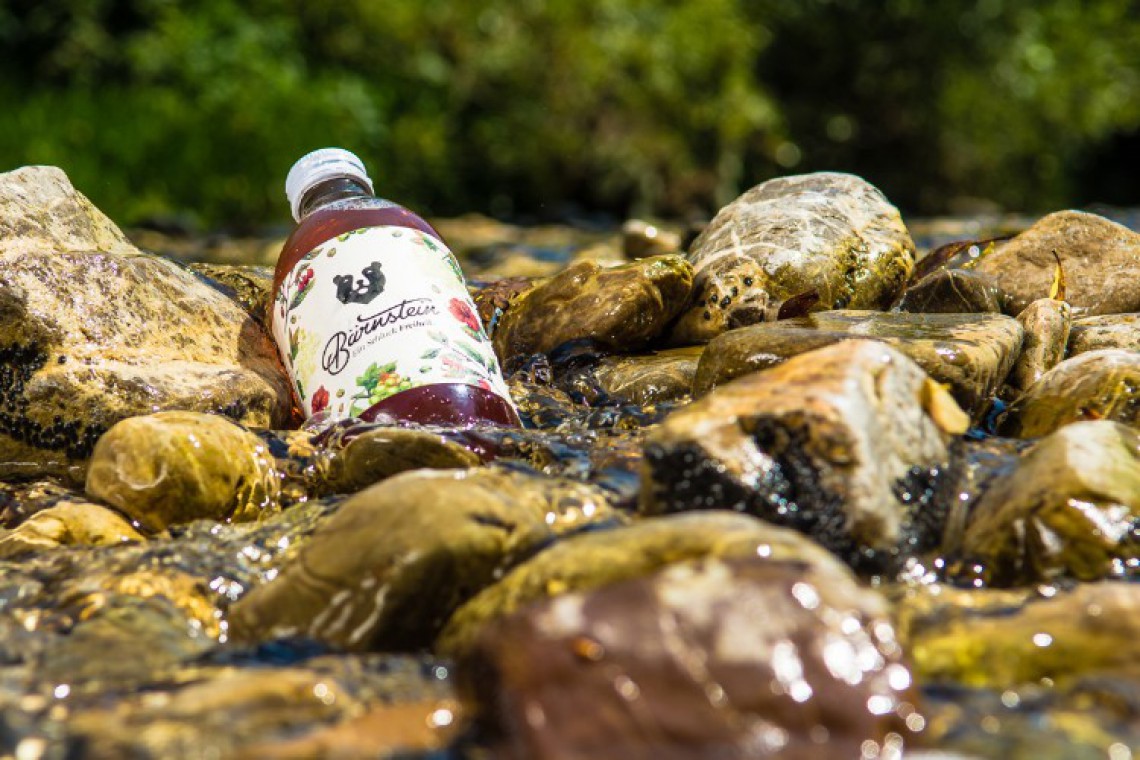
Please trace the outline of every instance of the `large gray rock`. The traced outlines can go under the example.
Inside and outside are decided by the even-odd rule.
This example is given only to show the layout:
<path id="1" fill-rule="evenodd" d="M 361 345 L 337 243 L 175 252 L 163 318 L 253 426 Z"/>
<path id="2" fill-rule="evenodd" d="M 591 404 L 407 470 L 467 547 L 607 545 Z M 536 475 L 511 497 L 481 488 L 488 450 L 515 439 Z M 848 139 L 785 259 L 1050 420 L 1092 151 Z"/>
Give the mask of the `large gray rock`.
<path id="1" fill-rule="evenodd" d="M 1140 427 L 1140 353 L 1115 349 L 1101 349 L 1087 352 L 1061 362 L 1044 374 L 1011 405 L 998 425 L 1001 435 L 1022 438 L 1033 438 L 1046 435 L 1072 422 L 1088 420 L 1110 420 Z"/>
<path id="2" fill-rule="evenodd" d="M 1061 261 L 1066 281 L 1066 298 L 1078 316 L 1140 311 L 1140 234 L 1098 215 L 1076 211 L 1060 211 L 1045 216 L 1027 230 L 979 261 L 975 270 L 995 276 L 999 285 L 1008 295 L 1007 313 L 1018 314 L 1036 299 L 1049 297 L 1058 257 Z"/>
<path id="3" fill-rule="evenodd" d="M 838 310 L 732 330 L 712 340 L 702 355 L 694 382 L 694 395 L 699 396 L 740 375 L 777 365 L 790 357 L 850 338 L 872 339 L 887 343 L 913 360 L 935 379 L 947 385 L 960 405 L 975 419 L 983 413 L 1017 358 L 1023 335 L 1022 327 L 1013 318 L 992 314 L 920 314 Z"/>
<path id="4" fill-rule="evenodd" d="M 390 478 L 351 497 L 307 540 L 295 562 L 272 582 L 253 590 L 231 610 L 230 629 L 236 640 L 249 642 L 290 635 L 304 635 L 354 650 L 420 650 L 428 646 L 453 610 L 522 558 L 562 534 L 590 524 L 617 519 L 600 490 L 572 481 L 489 468 L 461 471 L 413 471 Z"/>
<path id="5" fill-rule="evenodd" d="M 891 747 L 887 756 L 897 757 L 911 726 L 922 726 L 916 691 L 878 594 L 860 587 L 849 574 L 821 573 L 801 562 L 755 557 L 744 560 L 714 560 L 674 565 L 649 578 L 627 581 L 585 594 L 573 593 L 533 605 L 488 630 L 475 651 L 461 664 L 460 680 L 483 710 L 485 723 L 494 727 L 493 756 L 514 759 L 594 758 L 601 760 L 640 758 L 751 760 L 770 758 L 868 757 L 868 747 Z"/>
<path id="6" fill-rule="evenodd" d="M 245 423 L 263 426 L 281 425 L 289 418 L 290 392 L 267 334 L 233 301 L 172 262 L 139 252 L 124 239 L 121 232 L 69 183 L 62 171 L 49 167 L 28 167 L 0 175 L 0 477 L 64 473 L 81 479 L 81 466 L 100 435 L 120 419 L 170 408 L 221 413 Z"/>
<path id="7" fill-rule="evenodd" d="M 1140 352 L 1140 313 L 1131 313 L 1083 317 L 1073 320 L 1068 343 L 1068 351 L 1070 356 L 1102 349 L 1120 349 Z"/>
<path id="8" fill-rule="evenodd" d="M 947 445 L 952 435 L 964 432 L 969 420 L 945 390 L 898 350 L 874 341 L 846 341 L 792 358 L 775 368 L 741 377 L 671 415 L 646 437 L 640 509 L 649 515 L 697 509 L 737 509 L 804 531 L 856 566 L 874 571 L 890 566 L 896 557 L 922 548 L 934 541 L 940 525 L 938 511 L 932 508 L 935 484 L 949 460 Z"/>
<path id="9" fill-rule="evenodd" d="M 837 173 L 817 173 L 770 180 L 755 187 L 722 209 L 693 245 L 689 257 L 695 269 L 693 304 L 674 328 L 673 341 L 683 343 L 706 342 L 725 330 L 759 322 L 770 316 L 778 303 L 812 290 L 819 295 L 819 308 L 887 308 L 904 285 L 914 266 L 914 245 L 897 211 L 877 189 L 857 176 Z"/>
<path id="10" fill-rule="evenodd" d="M 961 569 L 997 585 L 1048 582 L 1061 574 L 1093 581 L 1122 571 L 1127 562 L 1140 558 L 1140 432 L 1116 422 L 1097 421 L 1070 424 L 1040 441 L 1021 460 L 1016 469 L 991 484 L 972 511 L 960 549 Z"/>

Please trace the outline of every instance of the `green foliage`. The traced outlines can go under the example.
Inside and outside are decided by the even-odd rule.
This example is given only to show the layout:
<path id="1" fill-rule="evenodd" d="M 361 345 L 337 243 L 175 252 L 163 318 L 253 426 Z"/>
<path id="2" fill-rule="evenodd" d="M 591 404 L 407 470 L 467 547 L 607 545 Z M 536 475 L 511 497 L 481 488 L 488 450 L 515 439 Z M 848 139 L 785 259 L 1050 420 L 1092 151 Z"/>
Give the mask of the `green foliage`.
<path id="1" fill-rule="evenodd" d="M 1026 210 L 1071 203 L 1082 160 L 1106 141 L 1140 130 L 1140 23 L 1128 0 L 981 0 L 971 3 L 838 0 L 282 0 L 9 0 L 0 10 L 0 44 L 10 53 L 0 67 L 0 170 L 28 163 L 59 164 L 94 201 L 121 222 L 189 211 L 207 225 L 249 226 L 287 218 L 281 183 L 291 162 L 309 149 L 337 144 L 357 151 L 369 164 L 381 193 L 429 212 L 553 213 L 565 204 L 624 213 L 682 215 L 713 210 L 749 185 L 777 174 L 827 168 L 860 172 L 910 210 L 944 210 L 955 197 L 976 196 Z"/>

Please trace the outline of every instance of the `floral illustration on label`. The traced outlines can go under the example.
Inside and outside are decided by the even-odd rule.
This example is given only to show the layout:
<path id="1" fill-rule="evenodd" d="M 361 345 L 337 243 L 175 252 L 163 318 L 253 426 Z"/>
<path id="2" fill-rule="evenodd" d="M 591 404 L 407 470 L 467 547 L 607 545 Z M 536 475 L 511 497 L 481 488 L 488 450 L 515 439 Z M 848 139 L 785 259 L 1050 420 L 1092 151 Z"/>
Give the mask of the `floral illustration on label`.
<path id="1" fill-rule="evenodd" d="M 273 333 L 306 414 L 334 408 L 335 414 L 357 416 L 398 392 L 433 383 L 463 383 L 483 388 L 511 401 L 496 358 L 453 255 L 440 241 L 422 232 L 400 227 L 371 227 L 347 232 L 306 253 L 285 279 L 274 300 Z"/>

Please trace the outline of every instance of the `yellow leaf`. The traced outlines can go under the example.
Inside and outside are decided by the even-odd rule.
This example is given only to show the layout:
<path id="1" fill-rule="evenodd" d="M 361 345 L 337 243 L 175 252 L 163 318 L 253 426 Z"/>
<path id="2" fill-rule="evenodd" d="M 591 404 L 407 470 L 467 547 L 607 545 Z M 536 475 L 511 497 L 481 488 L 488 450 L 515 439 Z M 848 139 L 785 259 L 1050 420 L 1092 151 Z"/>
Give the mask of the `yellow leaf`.
<path id="1" fill-rule="evenodd" d="M 1064 272 L 1059 255 L 1054 248 L 1052 254 L 1056 261 L 1053 280 L 1051 285 L 1049 297 L 1054 300 L 1065 301 L 1066 297 L 1066 282 Z"/>

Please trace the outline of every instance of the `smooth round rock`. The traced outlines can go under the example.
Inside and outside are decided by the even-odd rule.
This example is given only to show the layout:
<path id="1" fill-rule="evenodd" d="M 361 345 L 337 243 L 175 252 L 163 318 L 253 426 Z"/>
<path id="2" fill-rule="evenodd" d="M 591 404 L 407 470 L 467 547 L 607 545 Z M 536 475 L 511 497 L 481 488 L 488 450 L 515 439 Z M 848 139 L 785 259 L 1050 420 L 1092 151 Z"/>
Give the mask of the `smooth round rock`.
<path id="1" fill-rule="evenodd" d="M 692 245 L 689 257 L 695 272 L 692 303 L 672 330 L 672 340 L 679 344 L 706 342 L 725 330 L 762 321 L 773 311 L 772 307 L 795 296 L 811 292 L 818 294 L 818 308 L 885 309 L 902 289 L 914 266 L 914 244 L 896 208 L 872 185 L 854 175 L 826 172 L 773 179 L 756 186 L 722 209 Z"/>
<path id="2" fill-rule="evenodd" d="M 1042 218 L 1012 240 L 978 261 L 976 271 L 994 276 L 1002 289 L 1008 294 L 1007 313 L 1018 314 L 1036 299 L 1049 297 L 1059 257 L 1066 281 L 1066 299 L 1077 316 L 1134 312 L 1140 311 L 1140 234 L 1096 214 L 1068 210 L 1052 213 Z"/>
<path id="3" fill-rule="evenodd" d="M 599 489 L 578 482 L 492 468 L 467 470 L 418 470 L 393 477 L 353 495 L 310 536 L 294 561 L 272 582 L 254 589 L 231 609 L 230 630 L 237 641 L 256 642 L 277 637 L 303 635 L 351 650 L 416 651 L 427 647 L 455 608 L 489 584 L 520 559 L 563 534 L 593 524 L 619 521 Z"/>
<path id="4" fill-rule="evenodd" d="M 755 557 L 747 559 L 702 561 L 673 565 L 652 576 L 618 583 L 587 593 L 572 593 L 532 605 L 491 627 L 461 664 L 459 682 L 482 710 L 496 757 L 544 760 L 555 758 L 720 758 L 738 760 L 762 758 L 863 757 L 888 749 L 895 757 L 912 734 L 907 721 L 922 720 L 911 676 L 876 593 L 859 587 L 849 575 L 820 574 L 802 562 Z"/>
<path id="5" fill-rule="evenodd" d="M 42 550 L 63 546 L 79 545 L 94 546 L 111 546 L 144 540 L 143 536 L 137 531 L 119 514 L 100 505 L 86 502 L 66 501 L 35 513 L 13 530 L 0 537 L 0 558 L 7 559 Z"/>
<path id="6" fill-rule="evenodd" d="M 1020 353 L 1009 378 L 1010 385 L 1017 389 L 1024 390 L 1040 379 L 1043 374 L 1064 360 L 1072 323 L 1072 309 L 1067 302 L 1047 298 L 1034 301 L 1016 318 L 1025 331 Z"/>
<path id="7" fill-rule="evenodd" d="M 563 343 L 574 340 L 592 340 L 606 347 L 623 350 L 636 349 L 657 336 L 687 303 L 692 284 L 692 268 L 682 256 L 669 255 L 652 257 L 618 267 L 602 268 L 594 261 L 580 261 L 541 284 L 515 298 L 503 315 L 494 333 L 493 342 L 500 360 L 506 364 L 513 357 L 549 352 Z"/>
<path id="8" fill-rule="evenodd" d="M 149 531 L 161 531 L 168 526 L 200 519 L 250 520 L 278 510 L 279 479 L 266 445 L 250 432 L 221 416 L 189 412 L 162 412 L 151 415 L 130 418 L 114 425 L 97 443 L 87 472 L 86 491 L 89 497 L 114 506 Z"/>
<path id="9" fill-rule="evenodd" d="M 1072 422 L 1091 420 L 1110 420 L 1140 427 L 1140 353 L 1115 349 L 1103 349 L 1082 353 L 1060 363 L 1044 374 L 1011 405 L 998 425 L 1000 435 L 1021 438 L 1033 438 L 1046 435 Z"/>

